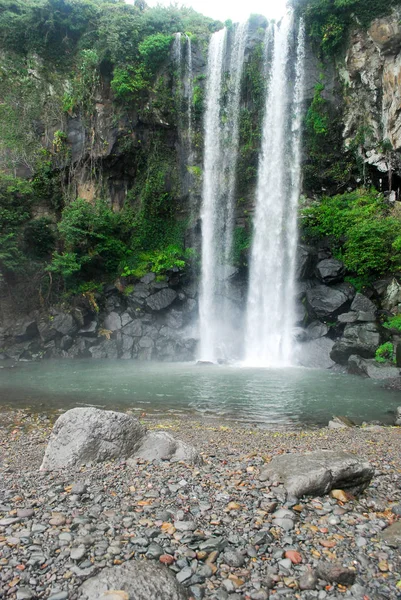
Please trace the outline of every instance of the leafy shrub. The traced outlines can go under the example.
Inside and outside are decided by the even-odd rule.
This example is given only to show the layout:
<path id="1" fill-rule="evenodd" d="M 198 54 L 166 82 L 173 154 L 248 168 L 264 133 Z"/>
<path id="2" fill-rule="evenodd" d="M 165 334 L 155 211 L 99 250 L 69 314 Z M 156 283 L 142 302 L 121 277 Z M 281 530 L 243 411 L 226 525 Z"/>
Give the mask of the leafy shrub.
<path id="1" fill-rule="evenodd" d="M 388 361 L 395 362 L 395 356 L 394 347 L 391 342 L 386 342 L 380 346 L 376 351 L 375 356 L 375 360 L 380 363 L 384 363 Z"/>
<path id="2" fill-rule="evenodd" d="M 156 34 L 148 36 L 139 44 L 138 49 L 144 63 L 149 70 L 154 74 L 160 66 L 161 66 L 168 56 L 173 39 L 174 39 L 172 35 L 166 35 L 162 33 L 156 33 Z"/>
<path id="3" fill-rule="evenodd" d="M 43 259 L 49 256 L 53 251 L 55 247 L 56 239 L 55 233 L 51 222 L 47 217 L 43 217 L 31 221 L 25 226 L 24 233 L 24 240 L 25 252 L 34 258 Z"/>
<path id="4" fill-rule="evenodd" d="M 397 0 L 291 0 L 298 14 L 303 14 L 306 24 L 307 32 L 315 44 L 319 46 L 323 54 L 330 56 L 334 55 L 346 41 L 349 29 L 352 24 L 360 24 L 367 28 L 373 19 L 388 14 L 398 2 Z"/>
<path id="5" fill-rule="evenodd" d="M 401 332 L 401 314 L 399 314 L 392 317 L 388 318 L 386 322 L 383 323 L 383 326 L 388 329 L 393 329 L 397 330 Z"/>
<path id="6" fill-rule="evenodd" d="M 401 261 L 401 251 L 395 247 L 395 243 L 398 238 L 400 229 L 400 220 L 390 215 L 388 206 L 385 202 L 382 194 L 377 193 L 374 189 L 368 190 L 362 188 L 357 191 L 329 197 L 323 197 L 321 202 L 302 210 L 303 222 L 303 230 L 305 238 L 315 242 L 324 237 L 329 237 L 333 244 L 337 257 L 343 261 L 348 270 L 353 272 L 358 276 L 367 278 L 381 275 L 391 270 L 399 265 Z"/>

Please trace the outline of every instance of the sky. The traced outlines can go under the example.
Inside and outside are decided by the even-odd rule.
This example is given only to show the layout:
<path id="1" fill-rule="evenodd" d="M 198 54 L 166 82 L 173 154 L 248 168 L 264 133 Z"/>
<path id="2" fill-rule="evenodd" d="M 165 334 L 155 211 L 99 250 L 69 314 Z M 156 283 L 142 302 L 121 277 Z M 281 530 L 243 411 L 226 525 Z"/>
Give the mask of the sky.
<path id="1" fill-rule="evenodd" d="M 189 0 L 183 0 L 176 3 L 179 6 L 183 5 L 192 7 L 197 11 L 209 17 L 223 21 L 230 19 L 234 22 L 238 22 L 245 21 L 251 13 L 261 14 L 272 19 L 279 19 L 285 13 L 286 0 Z M 145 0 L 149 6 L 154 6 L 158 4 L 167 5 L 171 4 L 170 0 Z"/>

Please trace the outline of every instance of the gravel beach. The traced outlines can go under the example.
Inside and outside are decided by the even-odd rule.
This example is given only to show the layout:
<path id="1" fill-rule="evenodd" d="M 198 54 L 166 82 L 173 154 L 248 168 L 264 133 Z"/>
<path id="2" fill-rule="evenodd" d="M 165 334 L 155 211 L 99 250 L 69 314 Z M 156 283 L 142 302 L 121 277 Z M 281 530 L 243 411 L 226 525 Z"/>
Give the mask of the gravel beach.
<path id="1" fill-rule="evenodd" d="M 0 598 L 70 600 L 79 598 L 79 586 L 104 568 L 134 560 L 152 560 L 166 564 L 193 599 L 212 598 L 216 600 L 264 600 L 268 598 L 292 598 L 311 599 L 352 598 L 364 600 L 401 598 L 401 520 L 401 428 L 368 427 L 339 430 L 273 431 L 195 419 L 160 420 L 144 417 L 143 422 L 150 429 L 163 429 L 195 447 L 202 454 L 203 464 L 194 466 L 166 461 L 147 462 L 142 460 L 83 465 L 78 469 L 52 473 L 38 471 L 53 423 L 45 416 L 35 416 L 23 411 L 0 413 Z M 344 493 L 301 499 L 298 504 L 285 504 L 284 488 L 275 481 L 260 481 L 261 472 L 274 456 L 290 452 L 303 453 L 317 449 L 346 450 L 369 460 L 376 472 L 368 489 L 356 498 Z"/>

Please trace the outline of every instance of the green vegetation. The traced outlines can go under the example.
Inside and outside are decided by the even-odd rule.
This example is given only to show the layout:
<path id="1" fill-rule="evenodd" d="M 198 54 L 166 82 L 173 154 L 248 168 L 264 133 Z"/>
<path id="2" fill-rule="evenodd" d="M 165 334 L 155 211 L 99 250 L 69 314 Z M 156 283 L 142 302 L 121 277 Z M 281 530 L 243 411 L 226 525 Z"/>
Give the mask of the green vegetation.
<path id="1" fill-rule="evenodd" d="M 245 195 L 250 192 L 256 183 L 259 152 L 261 143 L 262 129 L 262 124 L 264 113 L 264 106 L 266 83 L 266 79 L 264 73 L 264 48 L 262 42 L 255 47 L 250 59 L 246 62 L 243 76 L 242 87 L 242 91 L 243 97 L 246 102 L 246 106 L 241 109 L 239 127 L 239 154 L 237 171 L 238 189 L 239 195 Z"/>
<path id="2" fill-rule="evenodd" d="M 232 259 L 233 265 L 238 267 L 247 266 L 248 262 L 248 252 L 251 245 L 251 233 L 248 228 L 240 227 L 236 227 L 234 230 L 233 240 L 232 255 Z"/>
<path id="3" fill-rule="evenodd" d="M 375 360 L 380 363 L 392 362 L 393 364 L 395 361 L 395 356 L 394 345 L 390 342 L 386 342 L 380 346 L 376 351 L 375 356 Z"/>
<path id="4" fill-rule="evenodd" d="M 396 330 L 401 333 L 401 314 L 399 314 L 392 317 L 388 318 L 386 322 L 383 323 L 383 327 L 388 328 L 386 329 Z"/>
<path id="5" fill-rule="evenodd" d="M 395 5 L 399 4 L 399 0 L 291 0 L 298 14 L 304 16 L 307 32 L 312 40 L 321 50 L 322 54 L 332 57 L 343 45 L 347 38 L 350 27 L 357 24 L 367 28 L 373 19 L 388 14 Z"/>
<path id="6" fill-rule="evenodd" d="M 356 167 L 356 161 L 351 151 L 347 151 L 343 146 L 341 116 L 339 109 L 334 107 L 324 96 L 324 76 L 321 75 L 320 80 L 315 87 L 314 96 L 305 118 L 304 141 L 306 160 L 303 167 L 304 181 L 304 189 L 309 193 L 320 193 L 323 188 L 333 193 L 338 192 L 346 187 Z"/>
<path id="7" fill-rule="evenodd" d="M 304 238 L 309 241 L 317 241 L 323 238 L 329 238 L 336 256 L 342 260 L 349 271 L 367 281 L 371 278 L 377 277 L 398 268 L 401 263 L 400 220 L 390 214 L 390 209 L 383 196 L 373 189 L 360 189 L 356 191 L 330 197 L 323 197 L 320 203 L 315 204 L 302 210 L 302 220 Z"/>

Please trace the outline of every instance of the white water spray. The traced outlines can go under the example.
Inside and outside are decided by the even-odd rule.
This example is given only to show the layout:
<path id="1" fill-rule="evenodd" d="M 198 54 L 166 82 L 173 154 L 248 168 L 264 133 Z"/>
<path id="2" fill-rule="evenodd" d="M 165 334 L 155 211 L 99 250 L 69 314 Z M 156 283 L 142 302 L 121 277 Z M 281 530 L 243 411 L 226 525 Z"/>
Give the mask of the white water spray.
<path id="1" fill-rule="evenodd" d="M 200 292 L 200 359 L 211 361 L 227 356 L 232 343 L 233 329 L 229 299 L 229 277 L 232 270 L 230 266 L 234 215 L 234 201 L 236 181 L 236 167 L 238 155 L 239 129 L 240 89 L 248 24 L 241 24 L 236 27 L 233 33 L 232 43 L 228 44 L 227 30 L 223 29 L 212 36 L 209 48 L 206 94 L 205 133 L 205 146 L 201 216 L 202 220 L 202 268 Z M 225 65 L 227 51 L 231 49 L 228 66 Z M 227 90 L 223 107 L 223 82 Z M 226 66 L 227 76 L 223 73 Z"/>
<path id="2" fill-rule="evenodd" d="M 293 99 L 289 101 L 290 95 L 288 69 L 288 61 L 290 48 L 291 16 L 287 15 L 275 29 L 271 72 L 266 102 L 261 153 L 259 164 L 254 223 L 254 234 L 252 246 L 246 320 L 245 363 L 254 366 L 283 366 L 291 364 L 293 343 L 292 334 L 294 323 L 295 263 L 297 239 L 297 208 L 299 193 L 300 169 L 300 134 L 301 130 L 304 50 L 304 29 L 301 23 L 298 39 L 296 77 Z"/>

